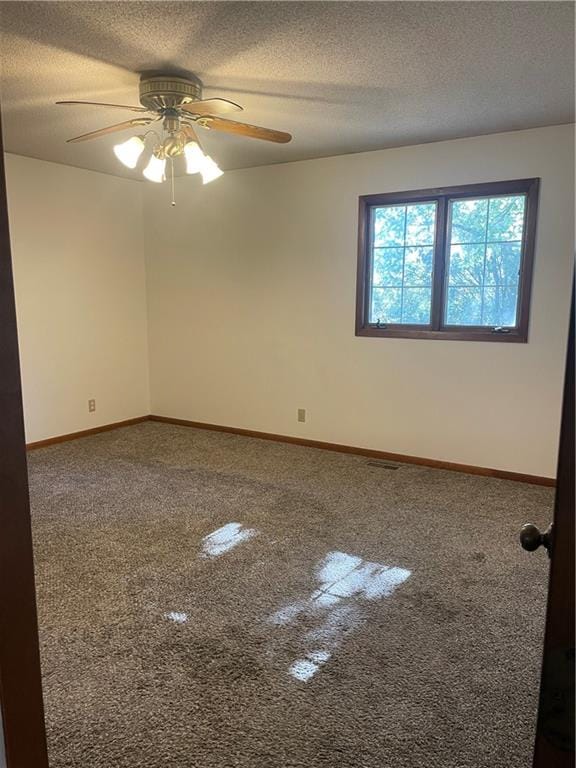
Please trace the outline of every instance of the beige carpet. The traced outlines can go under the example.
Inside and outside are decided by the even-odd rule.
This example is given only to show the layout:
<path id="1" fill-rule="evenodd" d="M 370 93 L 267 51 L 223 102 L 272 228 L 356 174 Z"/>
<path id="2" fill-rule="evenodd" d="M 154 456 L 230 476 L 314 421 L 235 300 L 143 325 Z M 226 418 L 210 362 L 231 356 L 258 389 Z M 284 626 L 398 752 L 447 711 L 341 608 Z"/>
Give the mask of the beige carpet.
<path id="1" fill-rule="evenodd" d="M 546 527 L 554 498 L 551 489 L 405 465 L 390 471 L 359 457 L 162 424 L 147 423 L 32 452 L 29 458 L 44 683 L 51 768 L 527 768 L 530 764 L 544 618 L 547 563 L 541 553 L 524 554 L 517 541 L 519 526 L 528 519 Z"/>

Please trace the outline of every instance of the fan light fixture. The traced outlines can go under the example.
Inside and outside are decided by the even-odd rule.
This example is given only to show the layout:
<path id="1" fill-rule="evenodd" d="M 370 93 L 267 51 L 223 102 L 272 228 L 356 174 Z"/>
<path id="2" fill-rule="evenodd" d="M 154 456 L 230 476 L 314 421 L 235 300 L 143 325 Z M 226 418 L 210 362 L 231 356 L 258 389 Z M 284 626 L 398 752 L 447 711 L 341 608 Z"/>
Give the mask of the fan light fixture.
<path id="1" fill-rule="evenodd" d="M 164 122 L 165 137 L 160 136 L 156 131 L 150 130 L 143 135 L 136 135 L 121 143 L 114 146 L 113 150 L 115 155 L 127 168 L 135 169 L 146 148 L 146 141 L 149 136 L 154 136 L 154 141 L 148 161 L 142 172 L 147 180 L 158 184 L 166 181 L 166 164 L 169 159 L 170 176 L 172 191 L 172 205 L 175 205 L 174 196 L 174 159 L 184 156 L 186 173 L 191 175 L 198 173 L 202 176 L 203 184 L 207 184 L 223 175 L 223 172 L 212 158 L 205 154 L 192 127 L 181 123 L 176 118 Z"/>
<path id="2" fill-rule="evenodd" d="M 212 158 L 208 156 L 205 156 L 204 166 L 201 171 L 201 174 L 203 179 L 203 183 L 206 184 L 218 178 L 223 175 L 223 172 Z"/>
<path id="3" fill-rule="evenodd" d="M 204 184 L 209 183 L 223 175 L 223 172 L 212 158 L 204 153 L 196 137 L 190 138 L 194 132 L 188 127 L 182 130 L 171 130 L 163 142 L 155 131 L 149 131 L 143 136 L 134 136 L 122 143 L 114 146 L 113 150 L 115 155 L 126 167 L 134 169 L 145 149 L 146 138 L 152 133 L 156 138 L 148 163 L 142 172 L 145 178 L 155 183 L 161 183 L 166 180 L 166 159 L 173 160 L 183 155 L 186 162 L 186 173 L 190 175 L 200 173 Z M 173 162 L 171 168 L 173 173 Z"/>
<path id="4" fill-rule="evenodd" d="M 214 160 L 204 152 L 195 131 L 195 127 L 282 144 L 289 142 L 292 138 L 289 133 L 231 120 L 219 115 L 243 111 L 241 106 L 227 99 L 220 98 L 202 99 L 202 84 L 194 75 L 188 78 L 168 74 L 164 75 L 142 76 L 139 87 L 140 106 L 94 102 L 70 101 L 58 101 L 63 105 L 84 105 L 123 110 L 137 114 L 130 119 L 68 139 L 69 143 L 83 142 L 116 132 L 135 127 L 150 126 L 153 122 L 161 125 L 160 131 L 150 129 L 114 146 L 114 154 L 127 168 L 135 169 L 146 149 L 148 137 L 154 136 L 147 164 L 142 172 L 145 178 L 155 183 L 166 181 L 166 161 L 169 160 L 170 179 L 172 188 L 172 205 L 174 205 L 174 182 L 175 164 L 181 156 L 185 161 L 187 174 L 201 174 L 204 185 L 224 175 Z"/>
<path id="5" fill-rule="evenodd" d="M 204 166 L 205 156 L 199 145 L 196 141 L 189 141 L 184 147 L 184 153 L 186 161 L 186 174 L 193 174 L 201 172 Z"/>
<path id="6" fill-rule="evenodd" d="M 117 158 L 127 167 L 133 169 L 136 167 L 139 158 L 145 148 L 144 138 L 140 136 L 134 136 L 127 140 L 114 146 L 113 150 Z"/>
<path id="7" fill-rule="evenodd" d="M 186 160 L 186 170 L 187 174 L 201 173 L 204 184 L 208 183 L 223 175 L 223 172 L 212 158 L 204 154 L 199 144 L 195 139 L 187 143 L 184 147 L 184 153 Z"/>
<path id="8" fill-rule="evenodd" d="M 150 159 L 146 167 L 143 171 L 143 175 L 150 181 L 157 183 L 162 183 L 165 179 L 165 170 L 166 160 L 153 154 Z"/>

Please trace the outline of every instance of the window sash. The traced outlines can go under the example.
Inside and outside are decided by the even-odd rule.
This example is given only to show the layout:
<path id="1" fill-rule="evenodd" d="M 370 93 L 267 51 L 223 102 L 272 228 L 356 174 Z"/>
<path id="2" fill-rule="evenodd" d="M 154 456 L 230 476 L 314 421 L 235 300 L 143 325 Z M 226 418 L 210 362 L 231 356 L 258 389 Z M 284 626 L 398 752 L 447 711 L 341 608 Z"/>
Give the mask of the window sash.
<path id="1" fill-rule="evenodd" d="M 510 333 L 518 330 L 520 318 L 520 282 L 526 246 L 525 235 L 527 223 L 527 193 L 517 193 L 496 194 L 461 198 L 449 198 L 446 214 L 446 229 L 447 235 L 443 257 L 445 261 L 445 269 L 444 302 L 442 310 L 442 327 L 447 329 L 460 328 L 492 329 L 496 327 L 508 328 Z M 483 278 L 480 286 L 466 285 L 460 287 L 476 289 L 481 291 L 481 316 L 484 311 L 484 296 L 486 289 L 495 288 L 514 288 L 516 292 L 515 313 L 515 321 L 514 325 L 496 326 L 490 323 L 470 324 L 448 323 L 449 299 L 450 289 L 457 287 L 450 284 L 450 274 L 453 245 L 478 245 L 483 246 Z M 484 240 L 478 243 L 464 242 L 454 243 L 451 236 L 453 231 L 453 203 L 459 200 L 488 201 L 486 216 L 485 233 Z M 502 200 L 508 198 L 523 198 L 522 237 L 513 241 L 509 240 L 489 240 L 490 216 L 490 203 L 494 200 Z M 520 248 L 518 272 L 514 283 L 493 285 L 486 281 L 487 250 L 490 245 L 508 245 L 519 242 Z"/>
<path id="2" fill-rule="evenodd" d="M 438 203 L 434 200 L 415 200 L 404 204 L 406 208 L 411 205 L 430 203 L 435 203 L 434 228 L 434 240 L 428 244 L 406 244 L 406 227 L 408 219 L 408 211 L 405 216 L 403 245 L 383 246 L 374 244 L 375 222 L 375 210 L 386 206 L 372 205 L 369 210 L 369 240 L 367 274 L 368 285 L 367 314 L 367 320 L 372 325 L 379 325 L 370 322 L 370 318 L 374 289 L 386 287 L 399 289 L 401 293 L 401 314 L 403 310 L 404 289 L 417 288 L 430 289 L 430 310 L 428 323 L 389 323 L 394 327 L 403 327 L 426 328 L 431 327 L 432 317 L 432 310 L 435 253 L 438 227 Z M 392 249 L 403 250 L 403 269 L 402 280 L 398 286 L 382 286 L 374 283 L 374 256 L 376 250 L 385 250 L 389 247 Z M 432 260 L 430 280 L 430 285 L 413 285 L 405 284 L 406 252 L 409 248 L 432 248 Z"/>
<path id="3" fill-rule="evenodd" d="M 519 180 L 377 195 L 360 196 L 356 331 L 357 335 L 376 336 L 504 341 L 527 341 L 531 282 L 538 197 L 539 178 Z M 501 329 L 490 325 L 463 325 L 447 323 L 448 274 L 451 224 L 449 220 L 453 202 L 464 199 L 472 200 L 510 196 L 525 196 L 519 272 L 517 286 L 516 325 Z M 426 324 L 392 323 L 379 325 L 370 321 L 374 244 L 373 212 L 375 208 L 396 205 L 406 205 L 429 202 L 436 203 L 435 237 L 433 251 L 430 322 Z"/>

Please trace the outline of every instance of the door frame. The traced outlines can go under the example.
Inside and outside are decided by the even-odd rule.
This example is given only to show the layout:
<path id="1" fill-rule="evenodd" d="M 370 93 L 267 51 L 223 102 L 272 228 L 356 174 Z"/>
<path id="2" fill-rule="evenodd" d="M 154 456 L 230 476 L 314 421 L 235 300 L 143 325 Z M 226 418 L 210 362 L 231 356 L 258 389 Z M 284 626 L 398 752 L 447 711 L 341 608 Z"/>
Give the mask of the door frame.
<path id="1" fill-rule="evenodd" d="M 48 768 L 48 761 L 42 691 L 27 468 L 16 316 L 0 113 L 0 531 L 0 702 L 7 768 Z M 558 751 L 550 741 L 546 721 L 546 680 L 550 673 L 553 651 L 558 648 L 574 648 L 574 300 L 573 296 L 564 391 L 554 521 L 555 542 L 552 553 L 537 732 L 534 751 L 534 768 L 573 766 L 573 753 Z"/>
<path id="2" fill-rule="evenodd" d="M 550 550 L 550 569 L 537 724 L 532 768 L 574 768 L 574 724 L 573 719 L 574 685 L 575 609 L 574 559 L 575 517 L 575 280 L 573 280 L 563 397 L 552 536 Z"/>
<path id="3" fill-rule="evenodd" d="M 25 439 L 14 291 L 8 217 L 3 145 L 0 114 L 0 532 L 0 701 L 7 768 L 48 768 L 39 648 Z"/>

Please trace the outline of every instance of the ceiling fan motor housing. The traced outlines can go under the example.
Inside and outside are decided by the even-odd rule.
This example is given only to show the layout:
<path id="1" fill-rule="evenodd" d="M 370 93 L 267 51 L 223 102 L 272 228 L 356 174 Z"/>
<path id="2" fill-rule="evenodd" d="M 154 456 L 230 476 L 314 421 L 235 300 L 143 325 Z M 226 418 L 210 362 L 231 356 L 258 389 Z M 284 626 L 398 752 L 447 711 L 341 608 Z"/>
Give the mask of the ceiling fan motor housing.
<path id="1" fill-rule="evenodd" d="M 188 103 L 202 99 L 202 87 L 201 82 L 179 77 L 156 76 L 141 78 L 139 86 L 139 97 L 141 105 L 152 111 L 159 111 L 167 109 L 176 109 L 183 104 Z"/>

